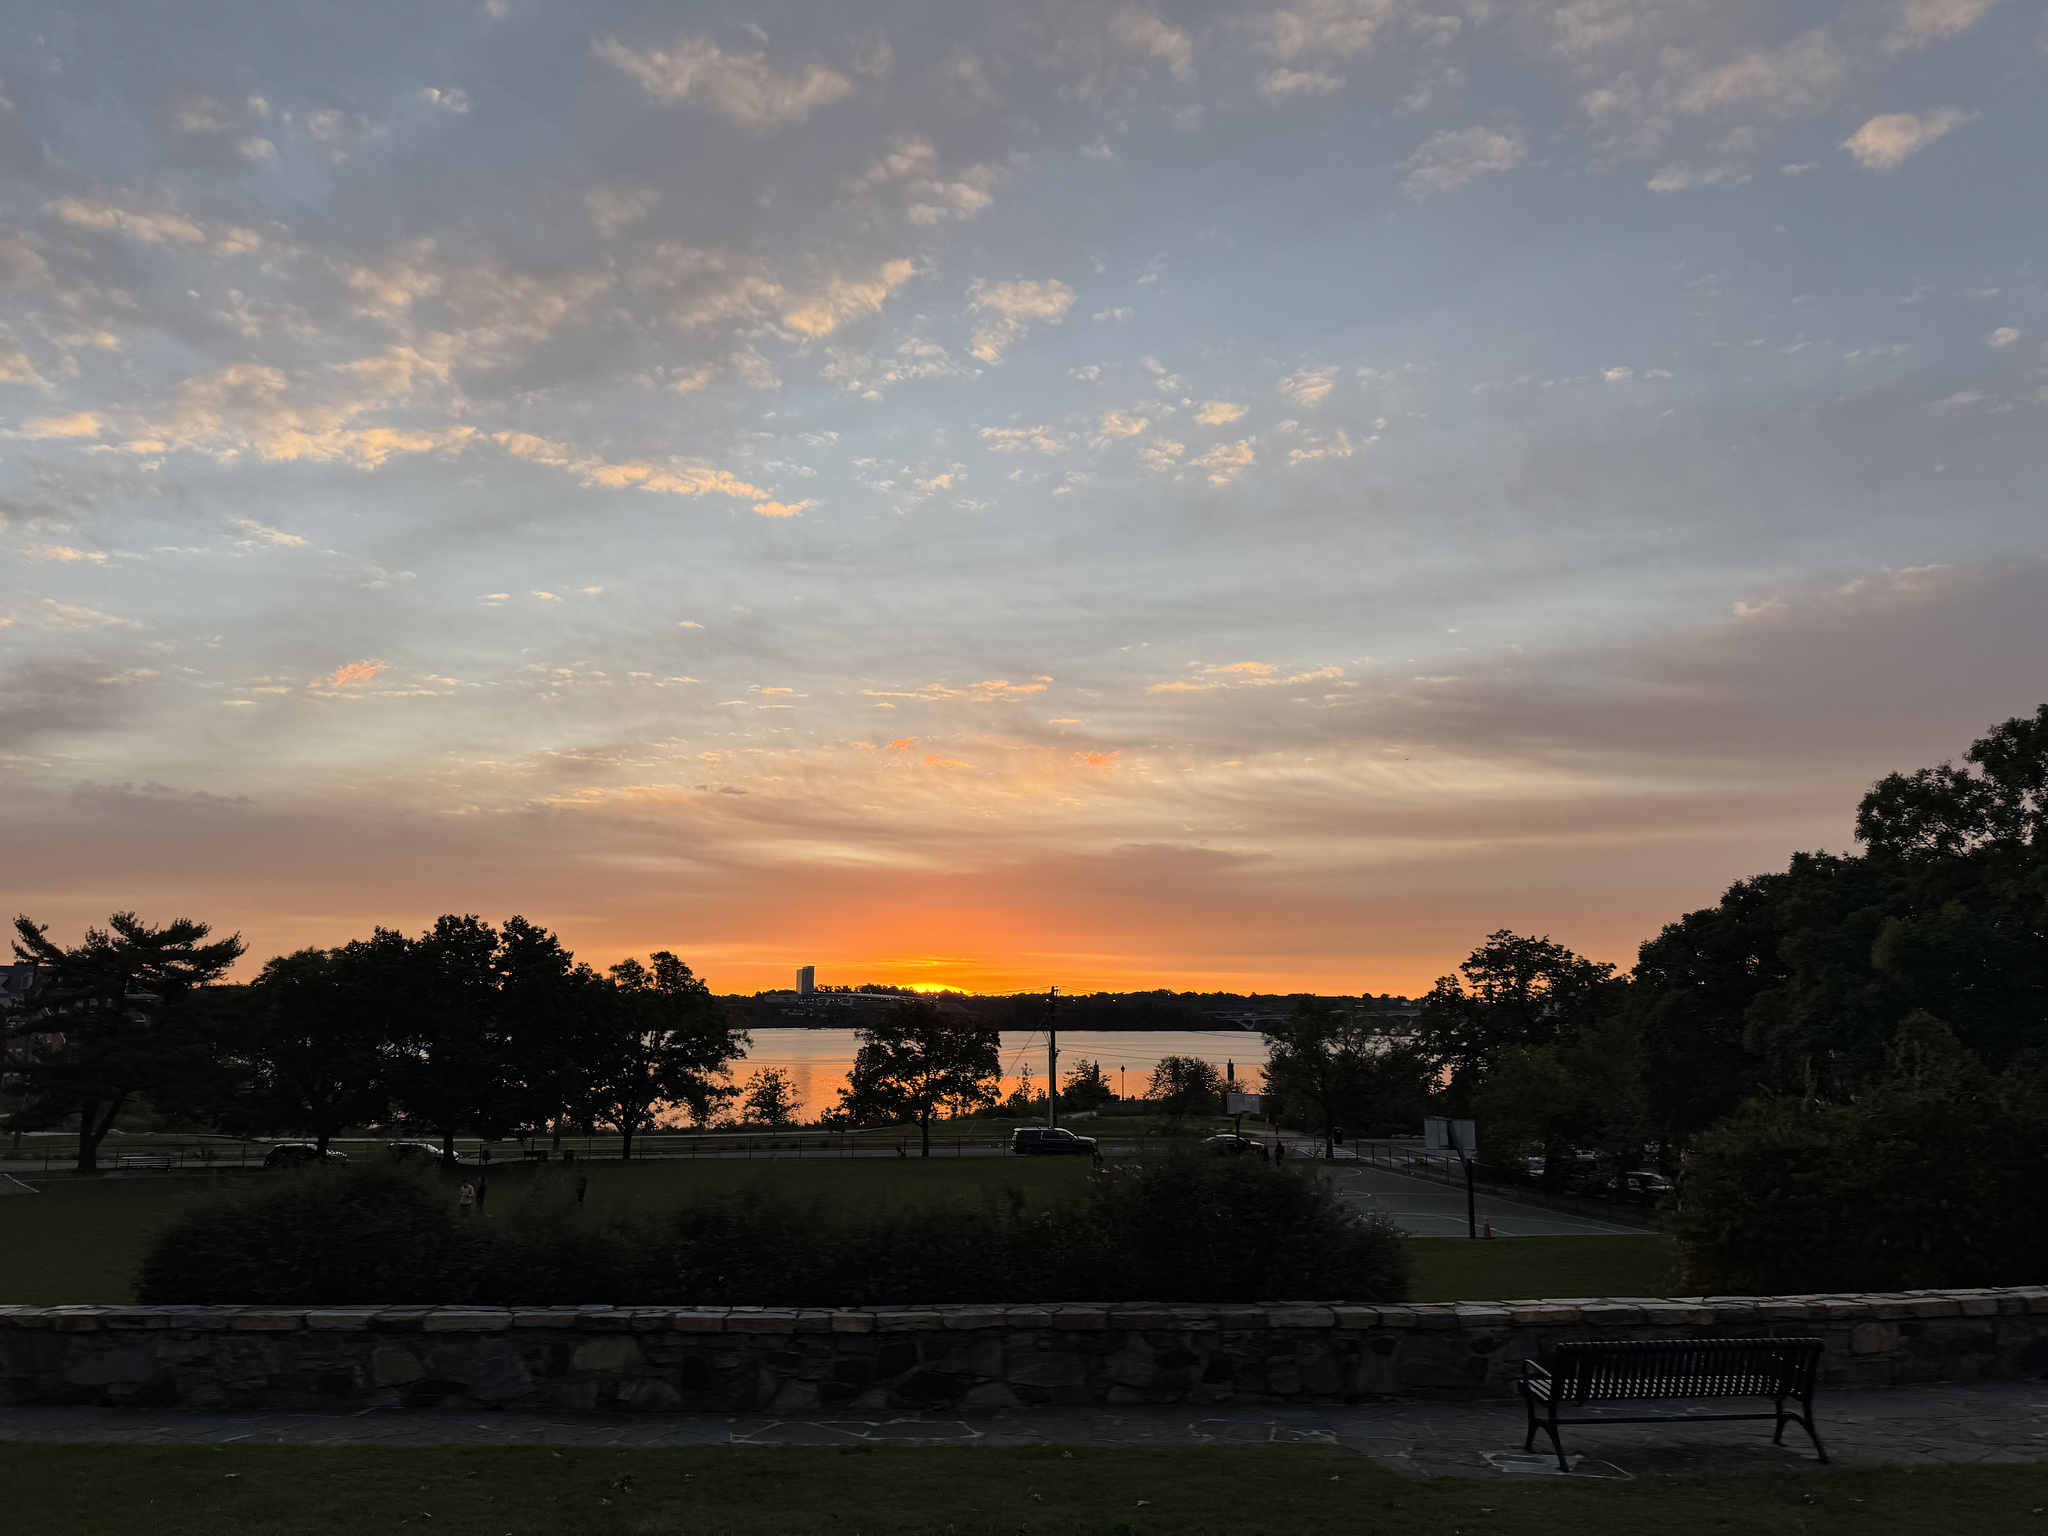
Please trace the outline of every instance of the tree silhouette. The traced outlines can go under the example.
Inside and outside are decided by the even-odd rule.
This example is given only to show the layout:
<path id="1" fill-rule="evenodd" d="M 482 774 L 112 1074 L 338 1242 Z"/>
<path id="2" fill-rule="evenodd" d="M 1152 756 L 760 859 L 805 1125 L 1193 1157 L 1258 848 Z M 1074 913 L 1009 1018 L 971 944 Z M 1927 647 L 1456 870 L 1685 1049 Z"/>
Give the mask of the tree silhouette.
<path id="1" fill-rule="evenodd" d="M 961 1112 L 993 1107 L 1000 1070 L 1000 1031 L 967 1016 L 943 1014 L 930 1000 L 912 997 L 897 1005 L 884 1019 L 860 1032 L 861 1044 L 846 1088 L 841 1091 L 842 1112 L 858 1125 L 914 1120 L 920 1130 L 921 1156 L 930 1157 L 930 1125 L 942 1110 Z"/>

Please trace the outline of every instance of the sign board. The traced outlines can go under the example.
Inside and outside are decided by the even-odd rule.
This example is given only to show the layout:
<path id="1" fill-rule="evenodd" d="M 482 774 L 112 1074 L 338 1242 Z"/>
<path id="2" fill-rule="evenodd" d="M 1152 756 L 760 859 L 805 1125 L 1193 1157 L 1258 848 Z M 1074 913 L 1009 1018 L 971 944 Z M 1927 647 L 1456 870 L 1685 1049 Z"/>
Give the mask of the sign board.
<path id="1" fill-rule="evenodd" d="M 1425 1146 L 1427 1151 L 1469 1154 L 1476 1150 L 1476 1135 L 1475 1122 L 1469 1119 L 1453 1120 L 1440 1117 L 1425 1118 Z"/>
<path id="2" fill-rule="evenodd" d="M 1258 1115 L 1261 1111 L 1259 1094 L 1232 1092 L 1227 1095 L 1227 1113 L 1234 1116 L 1245 1114 Z"/>

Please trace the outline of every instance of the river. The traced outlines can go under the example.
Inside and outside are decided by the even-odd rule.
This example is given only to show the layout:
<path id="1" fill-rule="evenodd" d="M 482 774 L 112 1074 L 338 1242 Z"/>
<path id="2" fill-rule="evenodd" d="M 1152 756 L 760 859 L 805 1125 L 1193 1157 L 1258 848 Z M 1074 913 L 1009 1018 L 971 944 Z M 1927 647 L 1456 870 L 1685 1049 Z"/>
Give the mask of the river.
<path id="1" fill-rule="evenodd" d="M 1221 1073 L 1234 1063 L 1238 1083 L 1255 1082 L 1267 1056 L 1264 1040 L 1257 1032 L 1241 1029 L 1212 1031 L 1059 1031 L 1060 1071 L 1063 1078 L 1082 1058 L 1100 1063 L 1109 1082 L 1122 1096 L 1142 1095 L 1158 1060 L 1167 1056 L 1195 1057 L 1209 1062 Z M 789 1071 L 801 1102 L 801 1116 L 807 1121 L 835 1106 L 859 1046 L 853 1029 L 752 1028 L 753 1045 L 742 1062 L 735 1063 L 731 1077 L 738 1084 L 759 1068 L 779 1067 Z M 1043 1031 L 1005 1031 L 1002 1036 L 1003 1095 L 1019 1086 L 1023 1065 L 1030 1064 L 1034 1089 L 1043 1089 L 1046 1070 L 1046 1037 Z"/>

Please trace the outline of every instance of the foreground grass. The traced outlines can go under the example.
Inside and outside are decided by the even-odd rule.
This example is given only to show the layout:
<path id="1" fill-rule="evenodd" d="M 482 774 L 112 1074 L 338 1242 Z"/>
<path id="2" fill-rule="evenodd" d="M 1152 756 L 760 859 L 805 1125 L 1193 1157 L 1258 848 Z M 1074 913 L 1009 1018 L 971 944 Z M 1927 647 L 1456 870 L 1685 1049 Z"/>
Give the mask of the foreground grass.
<path id="1" fill-rule="evenodd" d="M 1528 1237 L 1477 1241 L 1459 1238 L 1413 1238 L 1407 1243 L 1414 1264 L 1411 1300 L 1443 1301 L 1622 1296 L 1661 1296 L 1671 1294 L 1676 1249 L 1668 1236 L 1644 1235 L 1585 1237 Z"/>
<path id="2" fill-rule="evenodd" d="M 1856 1536 L 1958 1532 L 1987 1536 L 2043 1530 L 2048 1468 L 1830 1469 L 1759 1476 L 1612 1483 L 1402 1478 L 1351 1452 L 1326 1448 L 980 1449 L 373 1450 L 266 1447 L 0 1446 L 0 1484 L 9 1494 L 9 1530 L 24 1536 L 351 1536 L 405 1526 L 455 1536 L 603 1536 L 665 1532 L 757 1536 L 999 1533 L 1003 1536 L 1162 1536 L 1221 1532 L 1234 1536 L 1631 1536 L 1651 1528 L 1661 1535 Z"/>

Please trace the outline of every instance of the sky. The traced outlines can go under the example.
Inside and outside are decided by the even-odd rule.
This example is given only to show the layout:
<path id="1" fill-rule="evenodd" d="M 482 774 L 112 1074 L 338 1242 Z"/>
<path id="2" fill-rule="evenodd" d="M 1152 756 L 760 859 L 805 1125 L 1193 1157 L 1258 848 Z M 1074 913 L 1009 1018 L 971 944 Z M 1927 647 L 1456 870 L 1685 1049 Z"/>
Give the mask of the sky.
<path id="1" fill-rule="evenodd" d="M 115 910 L 206 919 L 264 956 L 465 912 L 526 915 L 596 963 L 669 947 L 723 991 L 820 982 L 1418 993 L 1495 928 L 1539 933 L 1623 966 L 1660 926 L 1803 848 L 1849 848 L 1855 801 L 1879 774 L 1937 762 L 2048 697 L 2048 17 L 2040 0 L 1288 0 L 696 5 L 557 0 L 0 4 L 0 888 L 60 939 Z"/>

